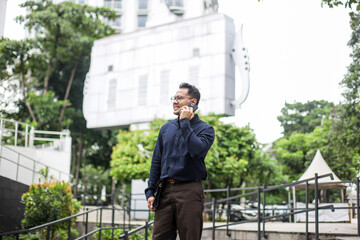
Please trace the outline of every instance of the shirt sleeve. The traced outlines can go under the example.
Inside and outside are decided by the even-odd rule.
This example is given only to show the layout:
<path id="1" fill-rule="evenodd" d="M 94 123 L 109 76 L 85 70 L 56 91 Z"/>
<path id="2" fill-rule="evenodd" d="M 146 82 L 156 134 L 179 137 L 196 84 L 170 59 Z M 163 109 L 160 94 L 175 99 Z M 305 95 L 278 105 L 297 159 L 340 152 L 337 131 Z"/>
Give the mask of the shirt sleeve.
<path id="1" fill-rule="evenodd" d="M 206 124 L 206 127 L 202 130 L 197 135 L 191 127 L 190 122 L 187 118 L 180 120 L 180 125 L 182 133 L 183 136 L 187 145 L 187 148 L 189 153 L 192 158 L 201 156 L 205 156 L 208 151 L 213 143 L 214 142 L 215 134 L 214 130 L 212 126 Z"/>
<path id="2" fill-rule="evenodd" d="M 146 199 L 154 195 L 156 185 L 160 177 L 161 173 L 161 166 L 162 146 L 162 131 L 160 130 L 158 137 L 153 154 L 151 166 L 150 170 L 150 174 L 148 182 L 148 186 L 145 190 Z"/>

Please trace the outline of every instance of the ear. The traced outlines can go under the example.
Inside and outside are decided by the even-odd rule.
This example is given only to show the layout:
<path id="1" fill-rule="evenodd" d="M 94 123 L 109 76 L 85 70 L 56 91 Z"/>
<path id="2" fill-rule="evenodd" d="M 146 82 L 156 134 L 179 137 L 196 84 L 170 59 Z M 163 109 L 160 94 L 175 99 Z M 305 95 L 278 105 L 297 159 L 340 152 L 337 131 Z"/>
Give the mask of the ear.
<path id="1" fill-rule="evenodd" d="M 191 101 L 196 105 L 197 103 L 197 99 L 195 98 Z"/>

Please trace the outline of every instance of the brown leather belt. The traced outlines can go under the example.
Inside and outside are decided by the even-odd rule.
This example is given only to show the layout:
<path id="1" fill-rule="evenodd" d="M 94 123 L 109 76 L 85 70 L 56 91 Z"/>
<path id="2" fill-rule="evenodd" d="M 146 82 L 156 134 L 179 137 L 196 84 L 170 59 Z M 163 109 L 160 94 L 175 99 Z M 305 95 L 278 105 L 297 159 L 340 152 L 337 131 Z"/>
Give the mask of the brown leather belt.
<path id="1" fill-rule="evenodd" d="M 166 178 L 165 181 L 172 184 L 177 183 L 183 182 L 182 181 L 174 179 L 168 178 Z"/>

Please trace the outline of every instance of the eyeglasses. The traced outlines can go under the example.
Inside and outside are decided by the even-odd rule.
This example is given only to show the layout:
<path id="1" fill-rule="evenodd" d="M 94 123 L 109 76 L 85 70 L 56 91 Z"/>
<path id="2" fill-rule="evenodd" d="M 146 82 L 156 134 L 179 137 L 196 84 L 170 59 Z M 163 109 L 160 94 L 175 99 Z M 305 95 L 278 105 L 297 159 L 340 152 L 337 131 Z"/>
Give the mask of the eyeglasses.
<path id="1" fill-rule="evenodd" d="M 175 101 L 181 101 L 181 100 L 186 98 L 190 99 L 194 99 L 190 97 L 178 96 L 174 96 L 170 98 L 172 99 L 170 100 Z"/>

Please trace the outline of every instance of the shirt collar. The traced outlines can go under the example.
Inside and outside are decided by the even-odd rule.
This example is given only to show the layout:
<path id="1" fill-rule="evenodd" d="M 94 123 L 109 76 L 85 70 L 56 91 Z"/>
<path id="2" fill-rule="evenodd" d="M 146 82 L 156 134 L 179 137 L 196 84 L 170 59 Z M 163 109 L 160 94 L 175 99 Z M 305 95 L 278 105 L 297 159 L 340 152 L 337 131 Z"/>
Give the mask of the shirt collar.
<path id="1" fill-rule="evenodd" d="M 191 124 L 195 123 L 200 120 L 198 114 L 195 114 L 195 115 L 190 121 Z M 178 124 L 180 122 L 179 117 L 178 115 L 177 120 Z"/>

